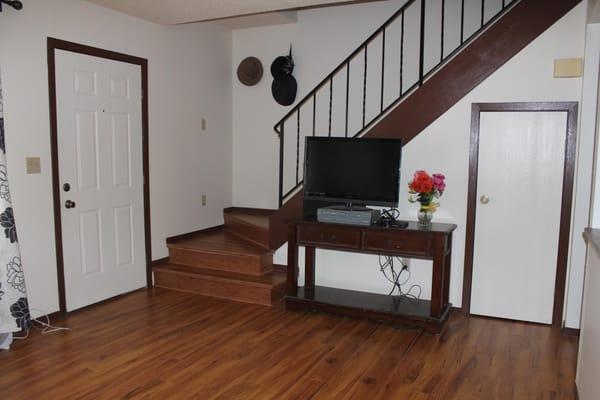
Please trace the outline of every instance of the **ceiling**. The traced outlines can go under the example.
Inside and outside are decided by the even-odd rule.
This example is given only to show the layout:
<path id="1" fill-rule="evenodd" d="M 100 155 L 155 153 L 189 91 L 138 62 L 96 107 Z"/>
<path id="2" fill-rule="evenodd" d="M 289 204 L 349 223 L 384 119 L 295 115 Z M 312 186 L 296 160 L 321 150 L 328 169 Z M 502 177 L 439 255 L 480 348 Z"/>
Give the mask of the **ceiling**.
<path id="1" fill-rule="evenodd" d="M 314 7 L 340 3 L 349 3 L 355 1 L 343 0 L 87 0 L 87 1 L 144 19 L 162 24 L 178 24 L 218 19 L 277 11 L 290 10 L 309 7 Z"/>

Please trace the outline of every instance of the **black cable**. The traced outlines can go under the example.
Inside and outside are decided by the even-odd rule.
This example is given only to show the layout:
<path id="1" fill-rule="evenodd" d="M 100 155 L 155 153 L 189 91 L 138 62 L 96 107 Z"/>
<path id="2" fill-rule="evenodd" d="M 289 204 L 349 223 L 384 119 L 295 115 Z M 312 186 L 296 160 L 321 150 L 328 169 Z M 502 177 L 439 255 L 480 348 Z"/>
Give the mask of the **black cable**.
<path id="1" fill-rule="evenodd" d="M 399 274 L 394 266 L 394 256 L 388 256 L 380 255 L 378 260 L 381 272 L 388 281 L 393 284 L 392 288 L 388 295 L 392 295 L 397 288 L 398 292 L 398 295 L 394 297 L 405 298 L 418 301 L 422 292 L 421 286 L 417 284 L 412 285 L 405 293 L 401 287 L 409 282 L 411 275 L 407 265 L 403 263 L 401 259 L 397 257 L 395 257 L 402 267 Z M 400 280 L 402 273 L 406 271 L 408 276 L 402 283 Z M 418 295 L 410 294 L 416 287 L 419 291 Z M 391 279 L 388 275 L 388 268 L 392 276 Z"/>
<path id="2" fill-rule="evenodd" d="M 400 211 L 396 208 L 391 208 L 389 209 L 385 209 L 380 212 L 380 216 L 376 224 L 376 225 L 388 227 L 404 228 L 409 224 L 405 221 L 401 221 L 398 219 L 400 216 Z"/>

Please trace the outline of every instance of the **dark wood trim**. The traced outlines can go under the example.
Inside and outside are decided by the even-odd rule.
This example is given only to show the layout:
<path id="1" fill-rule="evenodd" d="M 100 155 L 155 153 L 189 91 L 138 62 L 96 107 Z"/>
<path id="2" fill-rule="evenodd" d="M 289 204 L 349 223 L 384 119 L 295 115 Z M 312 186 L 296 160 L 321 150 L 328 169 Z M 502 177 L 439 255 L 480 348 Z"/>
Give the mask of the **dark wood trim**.
<path id="1" fill-rule="evenodd" d="M 151 293 L 151 290 L 155 290 L 153 288 L 145 287 L 128 292 L 120 294 L 90 305 L 74 310 L 70 312 L 59 312 L 60 318 L 64 318 L 78 313 L 93 310 L 99 306 L 108 304 L 114 302 L 123 298 L 130 295 L 140 292 L 146 292 Z"/>
<path id="2" fill-rule="evenodd" d="M 580 335 L 580 329 L 574 328 L 563 327 L 562 330 L 561 329 L 563 335 L 568 336 L 574 336 L 579 337 Z"/>
<path id="3" fill-rule="evenodd" d="M 87 311 L 96 307 L 110 303 L 123 298 L 126 296 L 143 291 L 149 290 L 149 288 L 141 288 L 129 292 L 120 294 L 90 305 L 74 310 L 70 312 L 63 311 L 59 311 L 37 317 L 36 320 L 40 320 L 43 322 L 47 318 L 51 321 L 59 321 L 63 319 L 68 316 L 75 314 L 79 312 Z"/>
<path id="4" fill-rule="evenodd" d="M 224 224 L 194 231 L 181 234 L 175 236 L 169 237 L 166 240 L 167 244 L 172 243 L 176 241 L 189 238 L 201 233 L 213 232 L 214 231 L 220 230 L 224 228 Z"/>
<path id="5" fill-rule="evenodd" d="M 60 311 L 56 311 L 58 312 L 55 312 L 43 315 L 35 318 L 37 320 L 39 320 L 43 322 L 47 319 L 51 322 L 54 320 L 62 318 L 67 313 Z"/>
<path id="6" fill-rule="evenodd" d="M 553 331 L 557 331 L 562 333 L 562 328 L 558 327 L 550 326 L 546 324 L 542 323 L 528 321 L 511 319 L 509 318 L 497 317 L 481 315 L 471 314 L 465 314 L 462 308 L 461 307 L 460 312 L 464 314 L 471 319 L 478 319 L 498 321 L 508 322 L 514 324 L 520 324 L 532 326 L 546 327 L 550 327 Z"/>
<path id="7" fill-rule="evenodd" d="M 554 298 L 552 325 L 561 328 L 563 319 L 570 234 L 574 176 L 575 168 L 578 102 L 518 102 L 516 103 L 476 103 L 472 105 L 469 171 L 469 180 L 465 245 L 465 253 L 462 308 L 466 314 L 470 314 L 473 264 L 477 195 L 477 178 L 478 172 L 480 112 L 567 112 L 566 140 L 564 165 L 562 198 L 557 263 Z"/>
<path id="8" fill-rule="evenodd" d="M 240 212 L 251 215 L 269 216 L 276 212 L 276 210 L 272 209 L 253 208 L 239 207 L 228 207 L 223 210 L 224 214 L 235 212 Z"/>
<path id="9" fill-rule="evenodd" d="M 480 113 L 477 105 L 473 104 L 471 112 L 471 130 L 470 134 L 469 165 L 468 191 L 466 228 L 465 239 L 465 253 L 463 285 L 462 304 L 462 309 L 465 314 L 470 314 L 472 279 L 472 275 L 474 248 L 474 231 L 476 214 L 475 212 L 476 206 L 477 180 L 478 170 L 479 136 Z M 468 211 L 473 209 L 473 213 Z"/>
<path id="10" fill-rule="evenodd" d="M 169 261 L 169 257 L 164 257 L 159 259 L 151 261 L 151 267 L 153 268 L 157 266 L 162 264 L 170 262 Z"/>
<path id="11" fill-rule="evenodd" d="M 141 66 L 142 100 L 142 138 L 144 195 L 144 217 L 145 239 L 146 273 L 147 288 L 152 287 L 152 269 L 150 201 L 149 170 L 149 106 L 148 63 L 147 59 L 53 38 L 47 37 L 47 53 L 50 120 L 51 156 L 52 173 L 56 253 L 57 271 L 57 282 L 59 294 L 59 304 L 61 312 L 66 312 L 66 300 L 64 270 L 60 191 L 60 180 L 58 158 L 58 136 L 56 90 L 55 50 L 63 50 L 137 65 Z"/>

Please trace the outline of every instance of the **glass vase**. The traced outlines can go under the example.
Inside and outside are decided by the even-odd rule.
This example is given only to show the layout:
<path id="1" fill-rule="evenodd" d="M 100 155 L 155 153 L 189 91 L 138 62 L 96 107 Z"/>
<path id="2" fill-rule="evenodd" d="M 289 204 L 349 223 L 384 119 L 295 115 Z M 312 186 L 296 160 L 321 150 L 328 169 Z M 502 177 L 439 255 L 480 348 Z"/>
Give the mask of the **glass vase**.
<path id="1" fill-rule="evenodd" d="M 431 222 L 433 218 L 433 211 L 428 208 L 422 207 L 419 209 L 418 216 L 418 223 L 419 227 L 427 228 L 431 227 Z"/>

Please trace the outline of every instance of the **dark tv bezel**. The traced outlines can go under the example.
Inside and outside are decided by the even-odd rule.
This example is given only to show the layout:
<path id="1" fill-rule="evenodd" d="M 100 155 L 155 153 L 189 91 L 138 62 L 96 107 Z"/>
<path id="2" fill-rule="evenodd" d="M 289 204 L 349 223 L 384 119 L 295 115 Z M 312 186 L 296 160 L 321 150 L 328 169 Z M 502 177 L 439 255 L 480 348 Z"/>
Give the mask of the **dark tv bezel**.
<path id="1" fill-rule="evenodd" d="M 402 154 L 402 141 L 399 139 L 368 138 L 323 137 L 306 137 L 305 144 L 304 161 L 303 182 L 307 183 L 307 164 L 309 152 L 308 151 L 309 142 L 312 141 L 316 142 L 323 141 L 354 142 L 376 142 L 400 145 L 400 152 L 398 162 L 398 167 L 395 171 L 396 176 L 395 201 L 383 200 L 380 198 L 371 198 L 362 196 L 358 197 L 339 197 L 312 195 L 304 191 L 304 200 L 360 205 L 368 205 L 392 207 L 396 207 L 399 203 L 400 177 Z"/>

